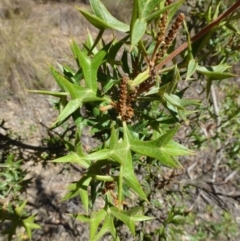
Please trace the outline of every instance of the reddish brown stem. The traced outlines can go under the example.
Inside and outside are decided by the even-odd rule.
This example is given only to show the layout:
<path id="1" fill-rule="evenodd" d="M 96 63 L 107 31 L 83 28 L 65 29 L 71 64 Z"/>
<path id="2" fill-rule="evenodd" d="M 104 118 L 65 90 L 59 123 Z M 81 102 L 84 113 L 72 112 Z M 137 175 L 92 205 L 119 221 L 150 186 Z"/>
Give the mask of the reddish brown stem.
<path id="1" fill-rule="evenodd" d="M 236 11 L 237 8 L 240 7 L 240 0 L 239 0 L 229 8 L 222 14 L 220 16 L 205 27 L 199 32 L 194 36 L 191 39 L 192 44 L 194 42 L 200 38 L 205 34 L 210 31 L 213 27 L 219 24 L 222 20 L 235 11 Z M 164 65 L 170 61 L 184 50 L 188 47 L 188 43 L 186 42 L 183 44 L 170 54 L 168 55 L 166 59 L 165 59 L 157 65 L 155 66 L 155 70 L 157 71 L 161 70 Z"/>

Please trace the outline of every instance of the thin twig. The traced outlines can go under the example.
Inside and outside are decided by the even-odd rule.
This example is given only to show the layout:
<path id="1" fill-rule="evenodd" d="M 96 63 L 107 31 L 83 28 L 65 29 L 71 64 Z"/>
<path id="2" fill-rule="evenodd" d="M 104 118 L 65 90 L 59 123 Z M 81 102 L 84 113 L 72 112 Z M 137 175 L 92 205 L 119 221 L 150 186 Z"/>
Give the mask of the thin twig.
<path id="1" fill-rule="evenodd" d="M 219 108 L 214 84 L 212 83 L 210 90 L 211 92 L 211 96 L 213 103 L 213 107 L 214 113 L 217 119 L 216 123 L 217 125 L 216 132 L 218 135 L 220 134 L 221 130 L 221 118 L 219 114 Z M 214 183 L 216 180 L 218 168 L 222 158 L 222 154 L 223 150 L 222 151 L 221 141 L 219 137 L 220 136 L 218 136 L 216 140 L 217 142 L 217 147 L 215 159 L 213 170 L 212 179 L 211 181 Z"/>

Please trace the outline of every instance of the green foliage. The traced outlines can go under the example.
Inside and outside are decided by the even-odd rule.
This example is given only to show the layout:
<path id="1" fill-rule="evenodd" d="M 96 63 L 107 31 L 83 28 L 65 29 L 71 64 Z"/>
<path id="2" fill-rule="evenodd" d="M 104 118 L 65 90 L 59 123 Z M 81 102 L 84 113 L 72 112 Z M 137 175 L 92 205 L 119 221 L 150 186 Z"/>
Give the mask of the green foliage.
<path id="1" fill-rule="evenodd" d="M 2 234 L 8 235 L 8 241 L 12 240 L 13 235 L 17 235 L 17 227 L 24 227 L 27 233 L 27 235 L 31 240 L 32 234 L 32 230 L 41 228 L 38 224 L 34 223 L 35 216 L 30 216 L 25 209 L 26 203 L 27 205 L 27 200 L 23 201 L 21 195 L 29 183 L 30 179 L 25 179 L 27 172 L 21 170 L 21 161 L 15 161 L 13 155 L 9 155 L 5 163 L 0 165 L 0 196 L 1 200 L 0 209 L 0 219 L 2 223 L 7 223 L 11 226 L 3 231 L 2 230 Z"/>
<path id="2" fill-rule="evenodd" d="M 185 26 L 185 33 L 188 44 L 175 54 L 174 50 L 176 44 L 175 37 L 185 17 L 180 14 L 175 21 L 175 15 L 183 1 L 172 4 L 168 2 L 156 0 L 152 1 L 135 0 L 130 24 L 123 23 L 114 18 L 99 0 L 90 0 L 93 14 L 79 8 L 85 18 L 98 29 L 99 33 L 94 41 L 90 34 L 81 48 L 73 39 L 71 43 L 71 48 L 78 67 L 76 71 L 67 66 L 60 66 L 60 72 L 51 67 L 52 74 L 60 89 L 58 92 L 38 91 L 38 93 L 47 94 L 59 98 L 58 106 L 60 113 L 52 128 L 61 125 L 71 117 L 76 127 L 76 136 L 72 143 L 68 143 L 69 154 L 53 161 L 59 163 L 75 163 L 86 170 L 79 180 L 69 186 L 69 190 L 63 200 L 79 196 L 86 212 L 74 216 L 78 220 L 89 223 L 90 229 L 90 240 L 98 240 L 107 234 L 111 234 L 115 241 L 120 239 L 117 222 L 125 224 L 133 236 L 139 235 L 139 240 L 152 240 L 144 231 L 136 232 L 135 227 L 140 222 L 152 221 L 158 217 L 145 215 L 147 206 L 154 202 L 150 192 L 157 192 L 151 184 L 154 179 L 153 174 L 157 170 L 169 170 L 163 168 L 182 169 L 178 156 L 194 155 L 195 153 L 174 139 L 181 125 L 190 124 L 190 118 L 195 112 L 200 110 L 200 100 L 190 99 L 185 96 L 185 92 L 194 82 L 192 77 L 196 74 L 204 75 L 207 81 L 206 92 L 208 97 L 212 85 L 215 81 L 229 78 L 235 76 L 228 71 L 230 64 L 226 63 L 226 59 L 206 63 L 210 54 L 209 47 L 209 41 L 212 49 L 217 48 L 218 43 L 212 44 L 212 35 L 216 29 L 220 29 L 233 21 L 233 17 L 226 16 L 221 23 L 209 27 L 209 34 L 203 34 L 198 38 L 190 40 L 189 34 Z M 193 215 L 182 204 L 175 205 L 173 199 L 165 209 L 164 217 L 159 222 L 159 227 L 151 234 L 157 236 L 159 240 L 181 240 L 182 235 L 187 235 L 183 226 L 193 220 Z M 98 141 L 97 147 L 86 150 L 80 141 L 85 128 L 90 128 L 92 133 Z M 119 40 L 114 36 L 110 42 L 106 43 L 101 37 L 106 29 L 121 31 L 124 36 Z M 217 18 L 220 11 L 217 4 L 214 14 L 210 5 L 207 14 L 207 21 L 211 22 Z M 146 183 L 140 181 L 137 168 L 141 171 Z M 206 237 L 199 231 L 197 235 L 200 238 L 191 240 L 201 240 Z M 182 58 L 180 63 L 175 60 L 178 54 Z M 165 38 L 168 25 L 172 28 Z M 182 87 L 185 80 L 189 83 L 187 87 Z M 97 205 L 97 200 L 101 200 L 102 208 Z M 231 116 L 237 114 L 236 110 L 232 110 Z M 169 195 L 172 200 L 174 195 Z M 194 238 L 194 234 L 188 236 Z"/>

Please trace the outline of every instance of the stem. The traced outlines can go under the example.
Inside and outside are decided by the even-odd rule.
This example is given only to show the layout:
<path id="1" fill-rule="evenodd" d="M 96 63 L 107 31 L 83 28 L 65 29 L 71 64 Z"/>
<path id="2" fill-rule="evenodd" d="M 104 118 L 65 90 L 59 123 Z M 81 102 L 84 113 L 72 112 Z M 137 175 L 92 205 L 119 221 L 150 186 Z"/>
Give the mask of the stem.
<path id="1" fill-rule="evenodd" d="M 222 20 L 232 13 L 236 11 L 239 6 L 240 8 L 240 1 L 238 1 L 234 4 L 227 10 L 216 19 L 206 26 L 199 32 L 194 36 L 190 39 L 192 43 L 196 41 L 208 32 L 215 26 L 219 24 Z M 178 48 L 170 54 L 168 55 L 166 59 L 165 59 L 155 67 L 156 71 L 159 71 L 164 65 L 170 61 L 175 57 L 178 55 L 188 47 L 188 42 L 186 42 L 183 44 Z"/>
<path id="2" fill-rule="evenodd" d="M 219 112 L 219 108 L 216 93 L 215 88 L 213 83 L 211 86 L 210 92 L 211 91 L 212 102 L 213 102 L 214 113 L 216 117 L 217 126 L 216 131 L 218 135 L 217 140 L 216 138 L 217 143 L 217 147 L 214 166 L 213 168 L 212 181 L 214 183 L 216 179 L 217 175 L 218 168 L 220 164 L 222 157 L 223 153 L 223 149 L 221 147 L 221 141 L 219 135 L 221 131 L 221 118 Z"/>
<path id="3" fill-rule="evenodd" d="M 122 203 L 122 193 L 123 177 L 123 165 L 121 165 L 120 168 L 119 178 L 118 193 L 118 208 L 121 209 Z"/>

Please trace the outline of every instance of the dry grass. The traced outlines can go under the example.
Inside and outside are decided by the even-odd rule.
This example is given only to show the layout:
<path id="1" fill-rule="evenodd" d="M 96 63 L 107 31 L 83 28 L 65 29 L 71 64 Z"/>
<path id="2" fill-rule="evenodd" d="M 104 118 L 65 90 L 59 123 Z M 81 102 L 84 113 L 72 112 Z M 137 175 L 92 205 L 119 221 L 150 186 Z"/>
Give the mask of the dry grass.
<path id="1" fill-rule="evenodd" d="M 0 87 L 1 97 L 5 98 L 11 95 L 17 96 L 21 98 L 25 96 L 25 89 L 48 88 L 52 87 L 54 82 L 49 73 L 48 63 L 52 64 L 56 64 L 57 62 L 70 64 L 74 61 L 70 52 L 68 39 L 72 37 L 79 39 L 86 36 L 86 24 L 83 20 L 78 12 L 73 5 L 67 4 L 46 4 L 42 5 L 36 4 L 31 0 L 21 0 L 20 6 L 16 0 L 4 0 L 0 6 L 7 14 L 1 16 L 0 27 Z"/>
<path id="2" fill-rule="evenodd" d="M 0 4 L 0 73 L 0 86 L 1 99 L 9 97 L 9 95 L 16 96 L 21 98 L 25 96 L 25 89 L 36 89 L 43 88 L 48 89 L 52 87 L 54 83 L 49 73 L 49 68 L 47 63 L 54 64 L 58 62 L 72 65 L 74 61 L 69 48 L 69 39 L 72 37 L 78 41 L 85 39 L 87 31 L 87 26 L 91 32 L 97 31 L 89 26 L 85 19 L 83 19 L 78 11 L 74 8 L 74 4 L 84 8 L 89 8 L 89 5 L 78 3 L 55 3 L 51 1 L 45 4 L 38 4 L 32 0 L 2 0 Z M 113 15 L 122 20 L 126 20 L 129 16 L 130 2 L 126 1 L 115 1 L 105 0 L 104 2 Z"/>

